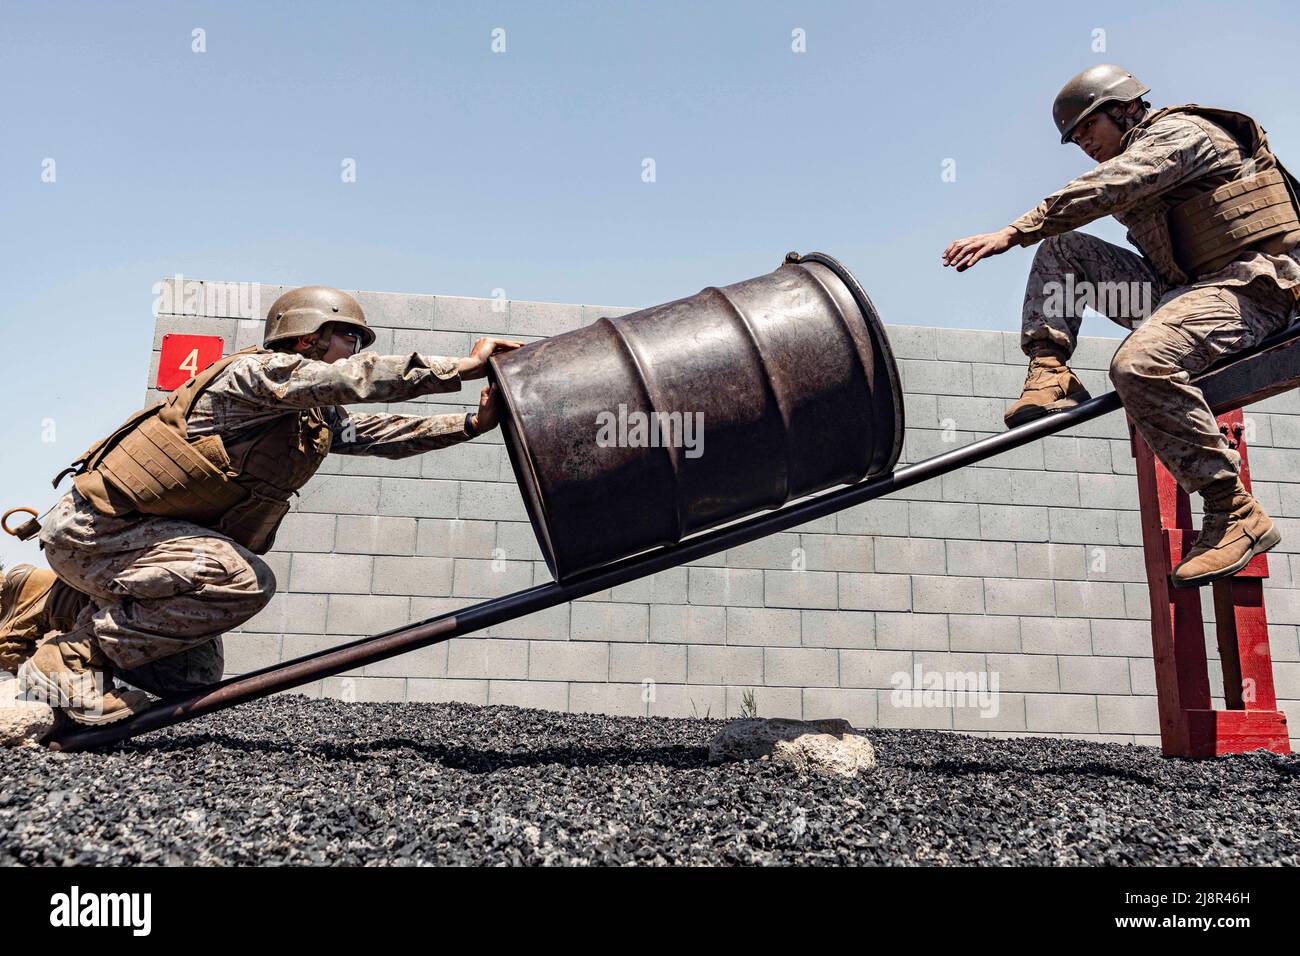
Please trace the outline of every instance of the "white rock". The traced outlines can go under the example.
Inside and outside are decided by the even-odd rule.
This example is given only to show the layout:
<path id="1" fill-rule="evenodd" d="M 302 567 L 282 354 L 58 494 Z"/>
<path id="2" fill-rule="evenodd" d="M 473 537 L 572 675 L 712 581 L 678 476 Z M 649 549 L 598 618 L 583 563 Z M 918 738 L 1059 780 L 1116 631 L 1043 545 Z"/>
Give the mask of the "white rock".
<path id="1" fill-rule="evenodd" d="M 43 702 L 18 699 L 18 685 L 17 680 L 0 671 L 0 746 L 39 746 L 40 741 L 54 727 L 55 717 L 51 708 Z"/>
<path id="2" fill-rule="evenodd" d="M 807 721 L 781 718 L 737 720 L 726 724 L 709 743 L 709 759 L 714 762 L 751 759 L 770 760 L 793 768 L 801 773 L 812 772 L 852 778 L 875 766 L 874 750 L 869 740 L 844 720 L 834 719 Z"/>

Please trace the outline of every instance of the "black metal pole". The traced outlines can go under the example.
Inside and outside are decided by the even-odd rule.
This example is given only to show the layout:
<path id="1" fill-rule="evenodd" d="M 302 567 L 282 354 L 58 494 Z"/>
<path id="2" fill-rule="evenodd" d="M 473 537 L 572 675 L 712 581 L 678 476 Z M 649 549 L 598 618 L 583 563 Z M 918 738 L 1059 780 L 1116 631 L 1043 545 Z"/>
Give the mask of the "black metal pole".
<path id="1" fill-rule="evenodd" d="M 726 550 L 892 493 L 1090 421 L 1122 407 L 1118 396 L 1112 391 L 1073 408 L 898 469 L 889 474 L 803 500 L 776 511 L 759 514 L 672 545 L 627 558 L 566 582 L 543 584 L 380 634 L 222 681 L 207 688 L 161 701 L 142 714 L 110 726 L 66 732 L 48 742 L 54 750 L 71 751 L 97 747 L 158 729 L 459 636 Z M 1216 413 L 1295 387 L 1300 379 L 1300 327 L 1277 334 L 1244 355 L 1216 365 L 1196 379 Z M 1261 385 L 1261 368 L 1272 385 Z"/>

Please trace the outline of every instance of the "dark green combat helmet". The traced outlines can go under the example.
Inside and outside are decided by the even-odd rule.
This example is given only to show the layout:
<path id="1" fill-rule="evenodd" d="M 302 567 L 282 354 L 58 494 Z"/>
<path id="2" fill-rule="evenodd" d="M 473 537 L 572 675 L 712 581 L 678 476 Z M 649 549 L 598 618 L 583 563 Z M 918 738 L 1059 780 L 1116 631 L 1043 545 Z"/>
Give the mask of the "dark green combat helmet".
<path id="1" fill-rule="evenodd" d="M 1101 64 L 1086 69 L 1069 80 L 1058 94 L 1053 105 L 1053 117 L 1063 144 L 1068 144 L 1076 126 L 1105 104 L 1129 102 L 1147 93 L 1149 89 L 1123 68 L 1115 65 Z"/>

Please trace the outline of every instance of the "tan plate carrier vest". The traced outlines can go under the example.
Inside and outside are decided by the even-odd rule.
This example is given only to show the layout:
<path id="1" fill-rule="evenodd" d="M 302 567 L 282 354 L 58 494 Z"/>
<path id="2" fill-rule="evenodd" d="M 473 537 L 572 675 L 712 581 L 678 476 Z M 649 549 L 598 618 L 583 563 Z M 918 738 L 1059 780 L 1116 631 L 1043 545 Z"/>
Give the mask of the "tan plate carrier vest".
<path id="1" fill-rule="evenodd" d="M 1240 144 L 1246 161 L 1230 179 L 1218 173 L 1180 184 L 1127 216 L 1130 238 L 1169 285 L 1183 285 L 1200 276 L 1214 273 L 1248 249 L 1280 255 L 1300 244 L 1300 183 L 1284 168 L 1269 147 L 1265 131 L 1254 119 L 1241 113 L 1189 104 L 1161 109 L 1125 133 L 1121 146 L 1126 149 L 1134 137 L 1162 117 L 1182 113 L 1203 117 L 1226 130 Z"/>
<path id="2" fill-rule="evenodd" d="M 136 413 L 109 436 L 91 447 L 73 465 L 75 487 L 99 512 L 120 517 L 133 512 L 184 519 L 225 534 L 254 553 L 263 554 L 271 548 L 277 528 L 290 507 L 289 499 L 317 471 L 332 445 L 330 429 L 320 409 L 294 410 L 225 441 L 216 433 L 190 440 L 185 419 L 204 390 L 237 358 L 268 351 L 254 346 L 221 359 L 175 390 L 167 398 Z"/>

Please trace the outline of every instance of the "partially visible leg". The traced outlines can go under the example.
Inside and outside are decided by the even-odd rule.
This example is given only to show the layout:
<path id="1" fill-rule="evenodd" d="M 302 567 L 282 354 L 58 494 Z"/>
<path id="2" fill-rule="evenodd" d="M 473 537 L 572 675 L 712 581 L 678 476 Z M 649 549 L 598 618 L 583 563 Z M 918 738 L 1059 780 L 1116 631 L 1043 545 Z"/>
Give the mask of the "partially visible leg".
<path id="1" fill-rule="evenodd" d="M 1040 242 L 1027 281 L 1022 314 L 1021 349 L 1032 359 L 1020 398 L 1005 412 L 1004 421 L 1012 428 L 1051 413 L 1072 408 L 1091 397 L 1067 363 L 1076 348 L 1079 329 L 1085 310 L 1091 308 L 1104 314 L 1123 327 L 1131 329 L 1149 313 L 1151 303 L 1158 295 L 1161 283 L 1144 259 L 1132 252 L 1085 233 L 1067 232 Z"/>
<path id="2" fill-rule="evenodd" d="M 81 609 L 90 603 L 90 598 L 76 591 L 60 579 L 52 571 L 27 564 L 19 564 L 0 575 L 0 669 L 14 673 L 32 654 L 38 641 L 52 630 L 63 630 L 71 627 Z"/>
<path id="3" fill-rule="evenodd" d="M 1153 316 L 1119 347 L 1109 371 L 1115 388 L 1143 438 L 1185 491 L 1202 493 L 1206 516 L 1197 543 L 1173 574 L 1176 586 L 1199 586 L 1239 570 L 1255 555 L 1271 548 L 1281 539 L 1274 525 L 1239 480 L 1240 458 L 1229 446 L 1200 390 L 1190 383 L 1190 377 L 1224 356 L 1246 349 L 1289 322 L 1295 302 L 1291 295 L 1264 280 L 1245 287 L 1198 287 L 1175 290 L 1163 299 Z"/>
<path id="4" fill-rule="evenodd" d="M 1037 247 L 1026 285 L 1022 314 L 1021 348 L 1030 357 L 1047 351 L 1067 361 L 1077 346 L 1077 337 L 1085 309 L 1092 308 L 1126 329 L 1133 329 L 1149 315 L 1151 304 L 1160 298 L 1164 286 L 1146 260 L 1129 250 L 1085 233 L 1073 231 L 1046 238 Z"/>

